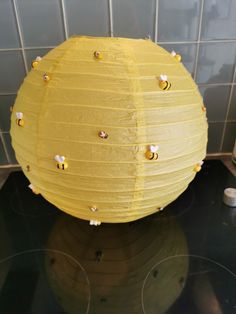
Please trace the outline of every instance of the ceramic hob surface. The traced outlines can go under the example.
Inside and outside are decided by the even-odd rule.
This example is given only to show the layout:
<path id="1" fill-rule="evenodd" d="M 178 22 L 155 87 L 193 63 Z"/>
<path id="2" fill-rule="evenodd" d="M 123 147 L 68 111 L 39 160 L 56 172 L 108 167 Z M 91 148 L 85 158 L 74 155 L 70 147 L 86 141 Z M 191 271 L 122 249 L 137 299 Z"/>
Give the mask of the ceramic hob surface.
<path id="1" fill-rule="evenodd" d="M 28 187 L 28 182 L 22 172 L 15 172 L 10 175 L 0 192 L 0 314 L 72 314 L 77 313 L 114 314 L 164 313 L 171 314 L 205 314 L 236 313 L 236 208 L 230 208 L 222 203 L 223 192 L 226 187 L 236 187 L 236 180 L 220 161 L 207 161 L 202 170 L 181 196 L 163 211 L 132 223 L 120 224 L 103 224 L 97 227 L 88 225 L 89 223 L 67 215 L 57 209 L 39 196 L 32 194 Z"/>

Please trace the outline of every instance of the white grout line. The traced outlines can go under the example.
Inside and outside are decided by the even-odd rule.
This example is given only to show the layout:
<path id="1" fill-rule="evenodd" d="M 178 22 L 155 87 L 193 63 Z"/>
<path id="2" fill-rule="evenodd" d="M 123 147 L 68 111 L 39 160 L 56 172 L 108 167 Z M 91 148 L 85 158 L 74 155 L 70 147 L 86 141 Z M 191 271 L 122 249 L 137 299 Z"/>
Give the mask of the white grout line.
<path id="1" fill-rule="evenodd" d="M 0 165 L 0 169 L 17 168 L 21 168 L 22 167 L 18 164 L 11 164 L 11 163 L 7 165 Z"/>
<path id="2" fill-rule="evenodd" d="M 10 164 L 11 162 L 10 157 L 8 153 L 7 147 L 4 139 L 3 134 L 0 129 L 0 138 L 2 142 L 3 147 L 5 152 L 5 154 L 7 158 L 8 163 Z"/>
<path id="3" fill-rule="evenodd" d="M 236 85 L 236 82 L 233 82 L 229 83 L 198 83 L 196 84 L 200 87 L 207 86 L 211 87 L 209 86 L 229 86 Z"/>
<path id="4" fill-rule="evenodd" d="M 224 139 L 226 131 L 227 124 L 228 120 L 229 110 L 230 112 L 230 106 L 233 94 L 234 87 L 232 84 L 230 91 L 230 92 L 227 108 L 224 124 L 222 135 L 220 147 L 220 151 L 222 151 L 223 147 Z M 234 83 L 236 79 L 236 64 L 234 67 L 233 79 L 232 79 Z"/>
<path id="5" fill-rule="evenodd" d="M 4 52 L 7 51 L 5 52 L 10 51 L 22 51 L 22 48 L 2 48 L 1 47 L 0 52 Z"/>
<path id="6" fill-rule="evenodd" d="M 16 95 L 17 93 L 16 91 L 15 93 L 13 92 L 11 93 L 0 93 L 0 96 L 5 96 Z"/>
<path id="7" fill-rule="evenodd" d="M 113 23 L 113 11 L 112 0 L 108 0 L 108 4 L 109 20 L 109 27 L 110 37 L 113 37 L 114 36 Z"/>
<path id="8" fill-rule="evenodd" d="M 24 44 L 23 33 L 21 29 L 20 21 L 18 13 L 18 9 L 17 7 L 16 0 L 12 0 L 13 5 L 14 9 L 14 12 L 16 20 L 17 27 L 19 36 L 20 42 L 22 49 L 22 53 L 24 64 L 26 75 L 28 72 L 28 68 L 26 56 L 24 48 Z"/>
<path id="9" fill-rule="evenodd" d="M 236 42 L 236 40 L 222 40 L 214 41 L 216 40 L 213 40 L 209 41 L 190 41 L 166 42 L 159 41 L 158 44 L 163 45 L 167 45 L 184 44 L 193 44 L 204 43 L 208 44 L 221 43 L 227 43 Z M 15 48 L 0 48 L 0 52 L 15 51 L 29 50 L 42 49 L 52 49 L 56 47 L 57 46 L 31 46 L 33 47 Z"/>
<path id="10" fill-rule="evenodd" d="M 202 0 L 201 5 L 200 11 L 199 26 L 198 33 L 197 44 L 195 60 L 194 69 L 193 79 L 196 81 L 197 69 L 198 65 L 198 61 L 200 45 L 201 32 L 202 26 L 203 11 L 204 5 L 204 0 Z"/>
<path id="11" fill-rule="evenodd" d="M 158 37 L 158 21 L 159 5 L 159 0 L 156 0 L 155 3 L 155 22 L 154 37 L 154 42 L 157 43 Z"/>
<path id="12" fill-rule="evenodd" d="M 63 23 L 65 35 L 65 37 L 67 40 L 69 36 L 68 29 L 68 23 L 66 13 L 65 4 L 64 0 L 61 0 L 61 7 L 62 11 Z"/>

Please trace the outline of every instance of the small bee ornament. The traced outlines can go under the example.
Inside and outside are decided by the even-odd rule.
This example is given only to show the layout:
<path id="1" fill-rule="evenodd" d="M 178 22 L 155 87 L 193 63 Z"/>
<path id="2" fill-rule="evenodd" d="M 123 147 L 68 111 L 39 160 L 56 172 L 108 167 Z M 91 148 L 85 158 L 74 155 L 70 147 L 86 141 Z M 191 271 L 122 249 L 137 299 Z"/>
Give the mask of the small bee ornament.
<path id="1" fill-rule="evenodd" d="M 145 155 L 146 155 L 146 158 L 150 160 L 157 160 L 158 158 L 158 154 L 157 152 L 159 148 L 159 146 L 155 145 L 157 146 L 153 145 L 150 145 Z"/>
<path id="2" fill-rule="evenodd" d="M 180 62 L 182 58 L 180 54 L 178 54 L 173 50 L 171 53 L 172 56 L 179 62 Z"/>
<path id="3" fill-rule="evenodd" d="M 195 173 L 196 172 L 199 172 L 201 169 L 204 162 L 202 161 L 198 163 L 197 163 L 194 168 Z"/>
<path id="4" fill-rule="evenodd" d="M 101 225 L 101 222 L 96 220 L 90 220 L 90 225 L 92 225 L 96 226 Z"/>
<path id="5" fill-rule="evenodd" d="M 201 107 L 203 112 L 206 112 L 206 108 L 203 104 L 202 107 Z"/>
<path id="6" fill-rule="evenodd" d="M 32 61 L 31 66 L 34 70 L 38 65 L 39 63 L 42 59 L 40 56 L 37 56 L 35 60 Z"/>
<path id="7" fill-rule="evenodd" d="M 90 209 L 93 213 L 94 212 L 98 211 L 98 208 L 95 206 L 91 206 L 93 207 L 90 207 Z"/>
<path id="8" fill-rule="evenodd" d="M 24 126 L 23 113 L 21 112 L 16 112 L 16 121 L 17 125 L 23 127 Z"/>
<path id="9" fill-rule="evenodd" d="M 65 157 L 63 156 L 57 155 L 56 154 L 55 159 L 57 163 L 57 168 L 63 170 L 67 169 L 68 167 L 67 161 L 66 163 L 65 161 Z"/>
<path id="10" fill-rule="evenodd" d="M 108 134 L 104 131 L 100 131 L 98 135 L 99 135 L 99 137 L 103 139 L 107 139 L 108 138 Z"/>
<path id="11" fill-rule="evenodd" d="M 104 57 L 102 55 L 99 51 L 95 51 L 94 53 L 94 57 L 99 60 L 100 60 Z"/>
<path id="12" fill-rule="evenodd" d="M 48 82 L 50 79 L 49 75 L 46 73 L 44 73 L 43 76 L 43 80 L 46 82 Z"/>
<path id="13" fill-rule="evenodd" d="M 168 80 L 168 79 L 167 75 L 165 75 L 161 74 L 159 78 L 159 86 L 161 89 L 166 91 L 170 89 L 171 85 L 171 84 Z"/>

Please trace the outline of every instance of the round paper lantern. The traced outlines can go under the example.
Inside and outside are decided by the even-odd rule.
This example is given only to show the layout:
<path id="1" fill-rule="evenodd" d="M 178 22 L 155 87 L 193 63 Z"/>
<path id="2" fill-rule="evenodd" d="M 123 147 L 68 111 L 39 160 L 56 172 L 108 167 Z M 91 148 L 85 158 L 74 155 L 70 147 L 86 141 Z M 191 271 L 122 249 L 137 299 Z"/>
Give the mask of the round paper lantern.
<path id="1" fill-rule="evenodd" d="M 160 210 L 179 196 L 201 168 L 201 161 L 205 157 L 207 138 L 207 130 L 206 113 L 197 87 L 189 74 L 180 62 L 180 56 L 175 53 L 169 53 L 149 40 L 140 40 L 116 38 L 72 37 L 50 52 L 44 58 L 38 58 L 32 62 L 32 70 L 25 79 L 19 91 L 12 113 L 11 136 L 17 159 L 30 182 L 33 192 L 38 193 L 62 210 L 81 219 L 90 220 L 91 224 L 98 225 L 102 222 L 125 222 L 135 220 Z"/>
<path id="2" fill-rule="evenodd" d="M 188 271 L 188 252 L 185 235 L 175 219 L 147 219 L 129 224 L 102 224 L 100 228 L 93 229 L 87 224 L 67 215 L 60 218 L 56 223 L 49 237 L 45 259 L 46 272 L 49 284 L 58 302 L 66 312 L 71 314 L 84 313 L 89 307 L 89 313 L 117 314 L 124 313 L 130 314 L 145 313 L 165 313 L 180 295 L 185 285 Z M 78 262 L 77 268 L 71 261 L 70 256 Z M 59 250 L 67 255 L 57 254 Z M 183 258 L 168 258 L 180 256 Z"/>

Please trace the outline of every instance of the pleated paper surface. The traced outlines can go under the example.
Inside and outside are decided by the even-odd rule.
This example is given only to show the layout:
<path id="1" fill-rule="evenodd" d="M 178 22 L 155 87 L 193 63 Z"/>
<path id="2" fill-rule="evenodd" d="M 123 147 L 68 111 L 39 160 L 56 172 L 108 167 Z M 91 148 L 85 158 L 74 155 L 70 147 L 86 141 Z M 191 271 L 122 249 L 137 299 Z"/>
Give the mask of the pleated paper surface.
<path id="1" fill-rule="evenodd" d="M 202 100 L 196 85 L 182 64 L 162 48 L 148 40 L 140 40 L 115 38 L 72 37 L 48 53 L 26 77 L 20 89 L 13 109 L 11 129 L 12 143 L 18 160 L 25 174 L 38 192 L 49 201 L 65 212 L 82 219 L 104 222 L 125 222 L 135 220 L 155 212 L 166 206 L 180 195 L 186 188 L 195 175 L 194 167 L 205 157 L 207 140 L 207 122 Z M 159 86 L 159 78 L 161 74 L 166 74 L 171 85 L 170 90 L 162 90 Z M 151 145 L 158 146 L 158 159 L 148 160 L 145 154 Z M 55 155 L 64 156 L 68 167 L 64 170 L 57 167 Z M 23 113 L 24 126 L 19 126 L 16 119 L 16 112 Z M 98 136 L 101 130 L 109 136 L 105 139 Z M 93 57 L 95 51 L 100 53 L 100 58 Z M 49 76 L 49 81 L 44 81 L 44 75 Z"/>

